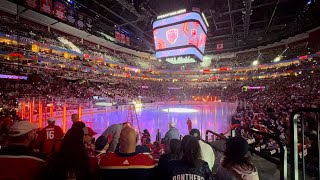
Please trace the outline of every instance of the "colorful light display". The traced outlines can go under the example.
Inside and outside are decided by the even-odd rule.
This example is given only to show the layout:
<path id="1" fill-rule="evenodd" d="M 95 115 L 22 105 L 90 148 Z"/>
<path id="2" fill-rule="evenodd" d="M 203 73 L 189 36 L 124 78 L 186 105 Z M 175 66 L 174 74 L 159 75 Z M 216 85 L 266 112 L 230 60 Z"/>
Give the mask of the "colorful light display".
<path id="1" fill-rule="evenodd" d="M 202 60 L 205 48 L 206 41 L 208 28 L 205 22 L 205 18 L 201 14 L 197 12 L 190 12 L 164 18 L 156 20 L 153 24 L 153 30 L 154 40 L 156 51 L 156 58 L 169 58 L 168 62 L 173 63 L 172 58 L 177 58 L 179 57 L 190 56 L 195 59 L 186 61 L 185 62 L 183 58 L 179 60 L 174 60 L 173 64 L 188 63 L 196 62 L 195 60 Z"/>

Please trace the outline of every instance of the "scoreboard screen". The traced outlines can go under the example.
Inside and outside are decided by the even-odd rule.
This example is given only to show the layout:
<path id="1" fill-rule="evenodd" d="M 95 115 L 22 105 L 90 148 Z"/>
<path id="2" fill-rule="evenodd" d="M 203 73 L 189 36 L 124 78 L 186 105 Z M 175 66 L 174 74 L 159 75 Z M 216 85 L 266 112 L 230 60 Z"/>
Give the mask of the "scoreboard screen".
<path id="1" fill-rule="evenodd" d="M 190 12 L 186 13 L 167 18 L 156 20 L 153 24 L 153 31 L 156 54 L 156 58 L 170 58 L 180 56 L 193 56 L 198 59 L 202 61 L 204 52 L 208 29 L 200 13 L 196 12 Z"/>

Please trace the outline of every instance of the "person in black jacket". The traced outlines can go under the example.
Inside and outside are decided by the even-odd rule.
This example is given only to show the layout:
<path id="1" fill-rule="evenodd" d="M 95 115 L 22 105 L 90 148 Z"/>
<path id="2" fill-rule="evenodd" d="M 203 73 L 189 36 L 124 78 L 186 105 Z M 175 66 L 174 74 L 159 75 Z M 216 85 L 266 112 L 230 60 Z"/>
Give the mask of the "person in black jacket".
<path id="1" fill-rule="evenodd" d="M 167 173 L 165 174 L 167 174 L 165 179 L 171 180 L 184 179 L 195 179 L 208 180 L 212 180 L 213 178 L 212 172 L 210 170 L 208 165 L 206 161 L 201 160 L 201 151 L 199 143 L 197 139 L 192 136 L 188 135 L 186 135 L 182 140 L 180 150 L 182 157 L 180 160 L 173 160 L 168 162 Z"/>
<path id="2" fill-rule="evenodd" d="M 157 169 L 158 171 L 158 178 L 163 180 L 166 175 L 168 167 L 168 162 L 172 160 L 175 160 L 180 159 L 180 149 L 181 141 L 177 139 L 172 139 L 169 144 L 169 147 L 166 148 L 165 152 L 166 153 L 161 155 L 159 160 Z"/>
<path id="3" fill-rule="evenodd" d="M 59 152 L 52 154 L 48 159 L 48 177 L 45 179 L 57 179 L 61 180 L 73 178 L 77 180 L 83 180 L 92 179 L 92 175 L 90 169 L 89 157 L 83 141 L 84 133 L 83 129 L 85 126 L 84 122 L 75 122 L 72 126 L 67 132 L 62 142 L 61 148 Z"/>

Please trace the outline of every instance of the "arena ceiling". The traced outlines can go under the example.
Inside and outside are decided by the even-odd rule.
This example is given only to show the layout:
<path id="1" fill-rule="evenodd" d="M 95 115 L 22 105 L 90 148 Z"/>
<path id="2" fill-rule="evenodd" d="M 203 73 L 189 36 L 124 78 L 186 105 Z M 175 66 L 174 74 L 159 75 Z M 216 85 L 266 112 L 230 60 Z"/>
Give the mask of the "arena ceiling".
<path id="1" fill-rule="evenodd" d="M 150 51 L 154 50 L 152 30 L 152 22 L 159 15 L 190 7 L 191 5 L 198 6 L 207 18 L 210 26 L 209 29 L 205 54 L 215 54 L 223 52 L 236 51 L 268 44 L 306 31 L 312 28 L 319 26 L 320 9 L 319 0 L 75 0 L 79 6 L 97 19 L 96 23 L 99 30 L 106 31 L 113 35 L 115 26 L 120 26 L 132 32 L 137 38 L 132 40 L 135 44 L 139 44 Z M 224 51 L 216 51 L 216 44 L 223 41 L 224 47 Z"/>

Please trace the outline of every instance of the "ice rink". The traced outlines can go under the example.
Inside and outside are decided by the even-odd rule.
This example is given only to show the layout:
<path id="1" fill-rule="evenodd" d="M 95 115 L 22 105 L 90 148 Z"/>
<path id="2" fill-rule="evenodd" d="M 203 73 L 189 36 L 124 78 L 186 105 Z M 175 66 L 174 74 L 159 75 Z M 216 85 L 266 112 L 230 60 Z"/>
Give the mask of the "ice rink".
<path id="1" fill-rule="evenodd" d="M 222 133 L 227 131 L 230 124 L 231 115 L 235 110 L 235 103 L 211 102 L 213 103 L 195 104 L 197 105 L 187 104 L 162 104 L 160 105 L 136 107 L 136 111 L 137 117 L 133 112 L 134 127 L 138 130 L 140 127 L 141 133 L 144 129 L 148 129 L 151 135 L 152 141 L 154 141 L 158 129 L 159 129 L 163 138 L 168 129 L 168 123 L 173 122 L 180 132 L 180 134 L 184 135 L 188 134 L 187 118 L 190 118 L 192 122 L 192 127 L 199 129 L 202 133 L 202 138 L 205 138 L 205 131 L 209 129 L 219 133 Z M 130 121 L 128 109 L 123 107 L 106 112 L 93 114 L 86 114 L 82 115 L 82 121 L 86 123 L 86 125 L 92 128 L 99 136 L 109 125 L 123 122 Z M 70 128 L 72 123 L 69 115 L 67 118 L 67 129 Z M 58 117 L 57 125 L 61 125 L 62 119 Z"/>

